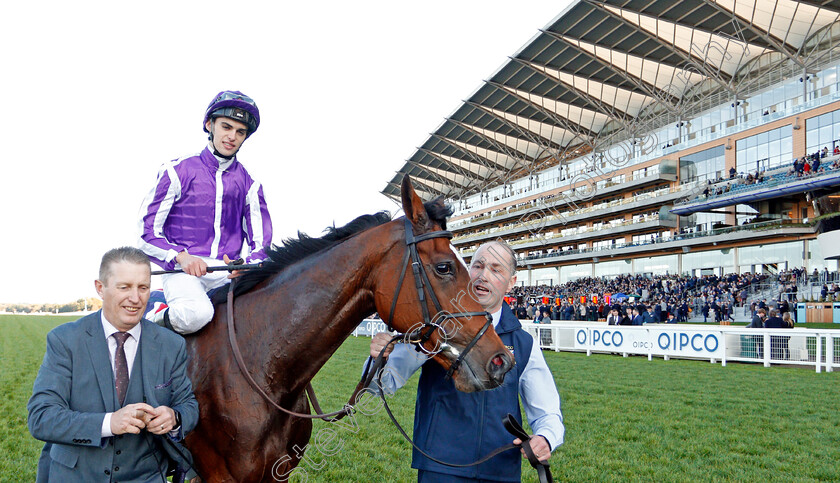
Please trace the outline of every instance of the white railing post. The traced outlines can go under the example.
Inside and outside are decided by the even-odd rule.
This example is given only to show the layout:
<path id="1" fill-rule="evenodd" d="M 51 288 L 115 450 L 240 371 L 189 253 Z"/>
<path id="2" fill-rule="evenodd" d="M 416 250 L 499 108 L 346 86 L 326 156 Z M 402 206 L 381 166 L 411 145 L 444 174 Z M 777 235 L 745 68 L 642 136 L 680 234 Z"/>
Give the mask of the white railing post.
<path id="1" fill-rule="evenodd" d="M 762 338 L 763 354 L 763 359 L 764 367 L 770 367 L 770 343 L 769 345 L 770 338 L 769 334 L 765 331 Z"/>
<path id="2" fill-rule="evenodd" d="M 834 342 L 832 334 L 830 332 L 826 334 L 826 372 L 833 372 L 834 354 Z"/>
<path id="3" fill-rule="evenodd" d="M 722 351 L 721 362 L 721 366 L 724 367 L 726 366 L 726 356 L 727 352 L 726 341 L 727 336 L 726 332 L 722 331 L 720 339 L 721 339 L 721 343 L 720 341 Z M 740 334 L 739 336 L 739 341 L 740 339 Z"/>
<path id="4" fill-rule="evenodd" d="M 652 362 L 653 349 L 654 345 L 655 344 L 651 343 L 648 352 L 648 360 Z M 646 333 L 647 331 L 648 336 L 648 340 L 652 340 L 650 336 L 650 329 L 645 328 Z"/>
<path id="5" fill-rule="evenodd" d="M 816 334 L 816 346 L 815 365 L 815 369 L 817 373 L 821 373 L 821 364 L 822 342 L 822 336 L 818 331 Z"/>

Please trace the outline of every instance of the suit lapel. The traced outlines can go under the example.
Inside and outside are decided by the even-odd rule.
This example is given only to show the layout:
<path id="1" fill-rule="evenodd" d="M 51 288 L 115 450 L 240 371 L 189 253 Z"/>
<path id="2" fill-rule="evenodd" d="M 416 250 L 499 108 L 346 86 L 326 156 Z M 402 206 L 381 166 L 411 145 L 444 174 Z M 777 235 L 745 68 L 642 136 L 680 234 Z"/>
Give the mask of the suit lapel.
<path id="1" fill-rule="evenodd" d="M 153 327 L 151 327 L 152 323 L 143 319 L 141 322 L 142 328 L 138 350 L 142 372 L 142 385 L 145 398 L 147 403 L 154 407 L 158 407 L 158 402 L 155 398 L 152 388 L 152 381 L 158 380 L 161 373 L 160 366 L 163 360 L 161 356 L 155 353 L 155 349 L 159 350 L 158 343 L 156 342 L 157 334 Z"/>
<path id="2" fill-rule="evenodd" d="M 101 323 L 101 311 L 99 311 L 84 318 L 86 335 L 85 342 L 86 347 L 91 360 L 92 367 L 98 381 L 100 392 L 106 412 L 113 412 L 117 409 L 115 402 L 115 387 L 113 371 L 111 365 L 107 342 L 105 338 Z"/>

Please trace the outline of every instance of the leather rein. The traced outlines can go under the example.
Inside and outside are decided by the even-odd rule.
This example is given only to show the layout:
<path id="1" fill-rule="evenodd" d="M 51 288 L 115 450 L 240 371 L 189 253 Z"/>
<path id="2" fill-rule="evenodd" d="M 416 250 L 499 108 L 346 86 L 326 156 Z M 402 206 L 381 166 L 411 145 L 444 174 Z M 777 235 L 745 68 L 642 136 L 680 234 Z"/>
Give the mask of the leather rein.
<path id="1" fill-rule="evenodd" d="M 452 364 L 447 374 L 447 379 L 457 369 L 466 355 L 488 329 L 493 319 L 487 312 L 464 312 L 452 314 L 443 310 L 432 288 L 416 247 L 417 243 L 434 238 L 444 238 L 451 239 L 453 235 L 450 231 L 435 231 L 415 236 L 410 221 L 405 217 L 406 250 L 399 280 L 387 322 L 388 328 L 392 329 L 392 317 L 406 273 L 409 259 L 412 261 L 412 270 L 424 319 L 424 325 L 408 334 L 398 334 L 405 341 L 415 344 L 418 349 L 429 354 L 433 352 L 426 349 L 422 344 L 429 340 L 434 330 L 439 329 L 446 335 L 441 324 L 448 320 L 481 315 L 487 317 L 487 321 L 481 329 Z M 231 281 L 227 296 L 228 335 L 234 357 L 244 377 L 254 390 L 273 407 L 291 416 L 308 419 L 320 419 L 330 422 L 339 420 L 353 411 L 358 396 L 369 384 L 372 378 L 366 373 L 357 385 L 343 409 L 329 413 L 323 413 L 320 407 L 311 384 L 307 383 L 305 390 L 316 414 L 300 413 L 286 409 L 273 400 L 253 378 L 242 356 L 235 332 L 234 304 L 235 278 Z M 434 321 L 430 318 L 425 294 L 427 290 L 437 312 Z"/>
<path id="2" fill-rule="evenodd" d="M 305 390 L 316 414 L 300 413 L 286 409 L 273 400 L 252 377 L 242 356 L 235 333 L 234 305 L 235 277 L 231 282 L 227 296 L 228 336 L 234 356 L 243 375 L 255 391 L 273 407 L 291 416 L 308 419 L 320 419 L 330 422 L 338 421 L 355 410 L 354 405 L 359 394 L 369 386 L 375 376 L 380 388 L 379 395 L 392 422 L 412 446 L 429 459 L 443 465 L 453 467 L 466 467 L 478 465 L 505 451 L 519 447 L 523 449 L 531 464 L 537 471 L 541 483 L 553 483 L 549 465 L 538 460 L 531 449 L 529 441 L 531 437 L 509 413 L 503 421 L 505 428 L 523 442 L 519 445 L 509 444 L 498 448 L 478 461 L 466 464 L 454 464 L 438 460 L 422 451 L 406 433 L 393 415 L 381 389 L 381 369 L 384 365 L 384 353 L 390 343 L 385 345 L 372 366 L 368 366 L 343 409 L 326 414 L 322 412 L 311 384 L 307 383 Z M 430 340 L 432 333 L 439 329 L 447 341 L 448 335 L 442 324 L 451 319 L 468 318 L 481 315 L 486 317 L 487 321 L 450 366 L 446 374 L 446 379 L 450 378 L 466 356 L 492 324 L 492 316 L 487 312 L 465 312 L 451 313 L 444 311 L 433 289 L 417 250 L 417 244 L 423 241 L 436 238 L 452 239 L 452 232 L 443 230 L 430 232 L 415 236 L 410 221 L 404 218 L 406 245 L 400 276 L 388 316 L 387 327 L 392 330 L 393 315 L 410 261 L 424 321 L 422 326 L 407 334 L 399 333 L 392 338 L 391 342 L 401 341 L 414 344 L 417 350 L 431 356 L 438 351 L 426 349 L 423 344 Z M 426 300 L 426 291 L 438 313 L 431 319 Z M 449 347 L 445 342 L 440 344 L 440 351 Z"/>

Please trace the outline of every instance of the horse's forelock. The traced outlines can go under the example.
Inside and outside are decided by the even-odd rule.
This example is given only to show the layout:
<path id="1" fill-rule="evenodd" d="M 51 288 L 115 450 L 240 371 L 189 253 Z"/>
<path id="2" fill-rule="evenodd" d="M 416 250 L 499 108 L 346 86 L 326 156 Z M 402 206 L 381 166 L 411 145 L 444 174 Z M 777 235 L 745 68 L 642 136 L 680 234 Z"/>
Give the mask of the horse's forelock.
<path id="1" fill-rule="evenodd" d="M 446 230 L 446 224 L 447 218 L 453 214 L 453 209 L 449 205 L 445 203 L 443 196 L 438 196 L 432 200 L 424 203 L 424 207 L 430 220 L 440 225 L 443 230 Z"/>

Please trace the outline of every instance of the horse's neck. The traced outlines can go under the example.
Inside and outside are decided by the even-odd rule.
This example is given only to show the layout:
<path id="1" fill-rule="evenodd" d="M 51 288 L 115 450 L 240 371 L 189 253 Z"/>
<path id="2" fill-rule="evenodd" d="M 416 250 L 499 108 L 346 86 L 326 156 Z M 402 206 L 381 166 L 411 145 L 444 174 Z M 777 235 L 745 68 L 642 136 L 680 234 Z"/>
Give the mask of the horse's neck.
<path id="1" fill-rule="evenodd" d="M 253 361 L 252 373 L 256 379 L 267 386 L 276 395 L 300 392 L 359 323 L 375 309 L 369 275 L 386 251 L 372 254 L 366 248 L 364 233 L 351 240 L 290 266 L 280 273 L 264 287 L 243 296 L 236 304 L 237 335 L 243 332 L 245 341 L 239 340 L 247 359 Z"/>

